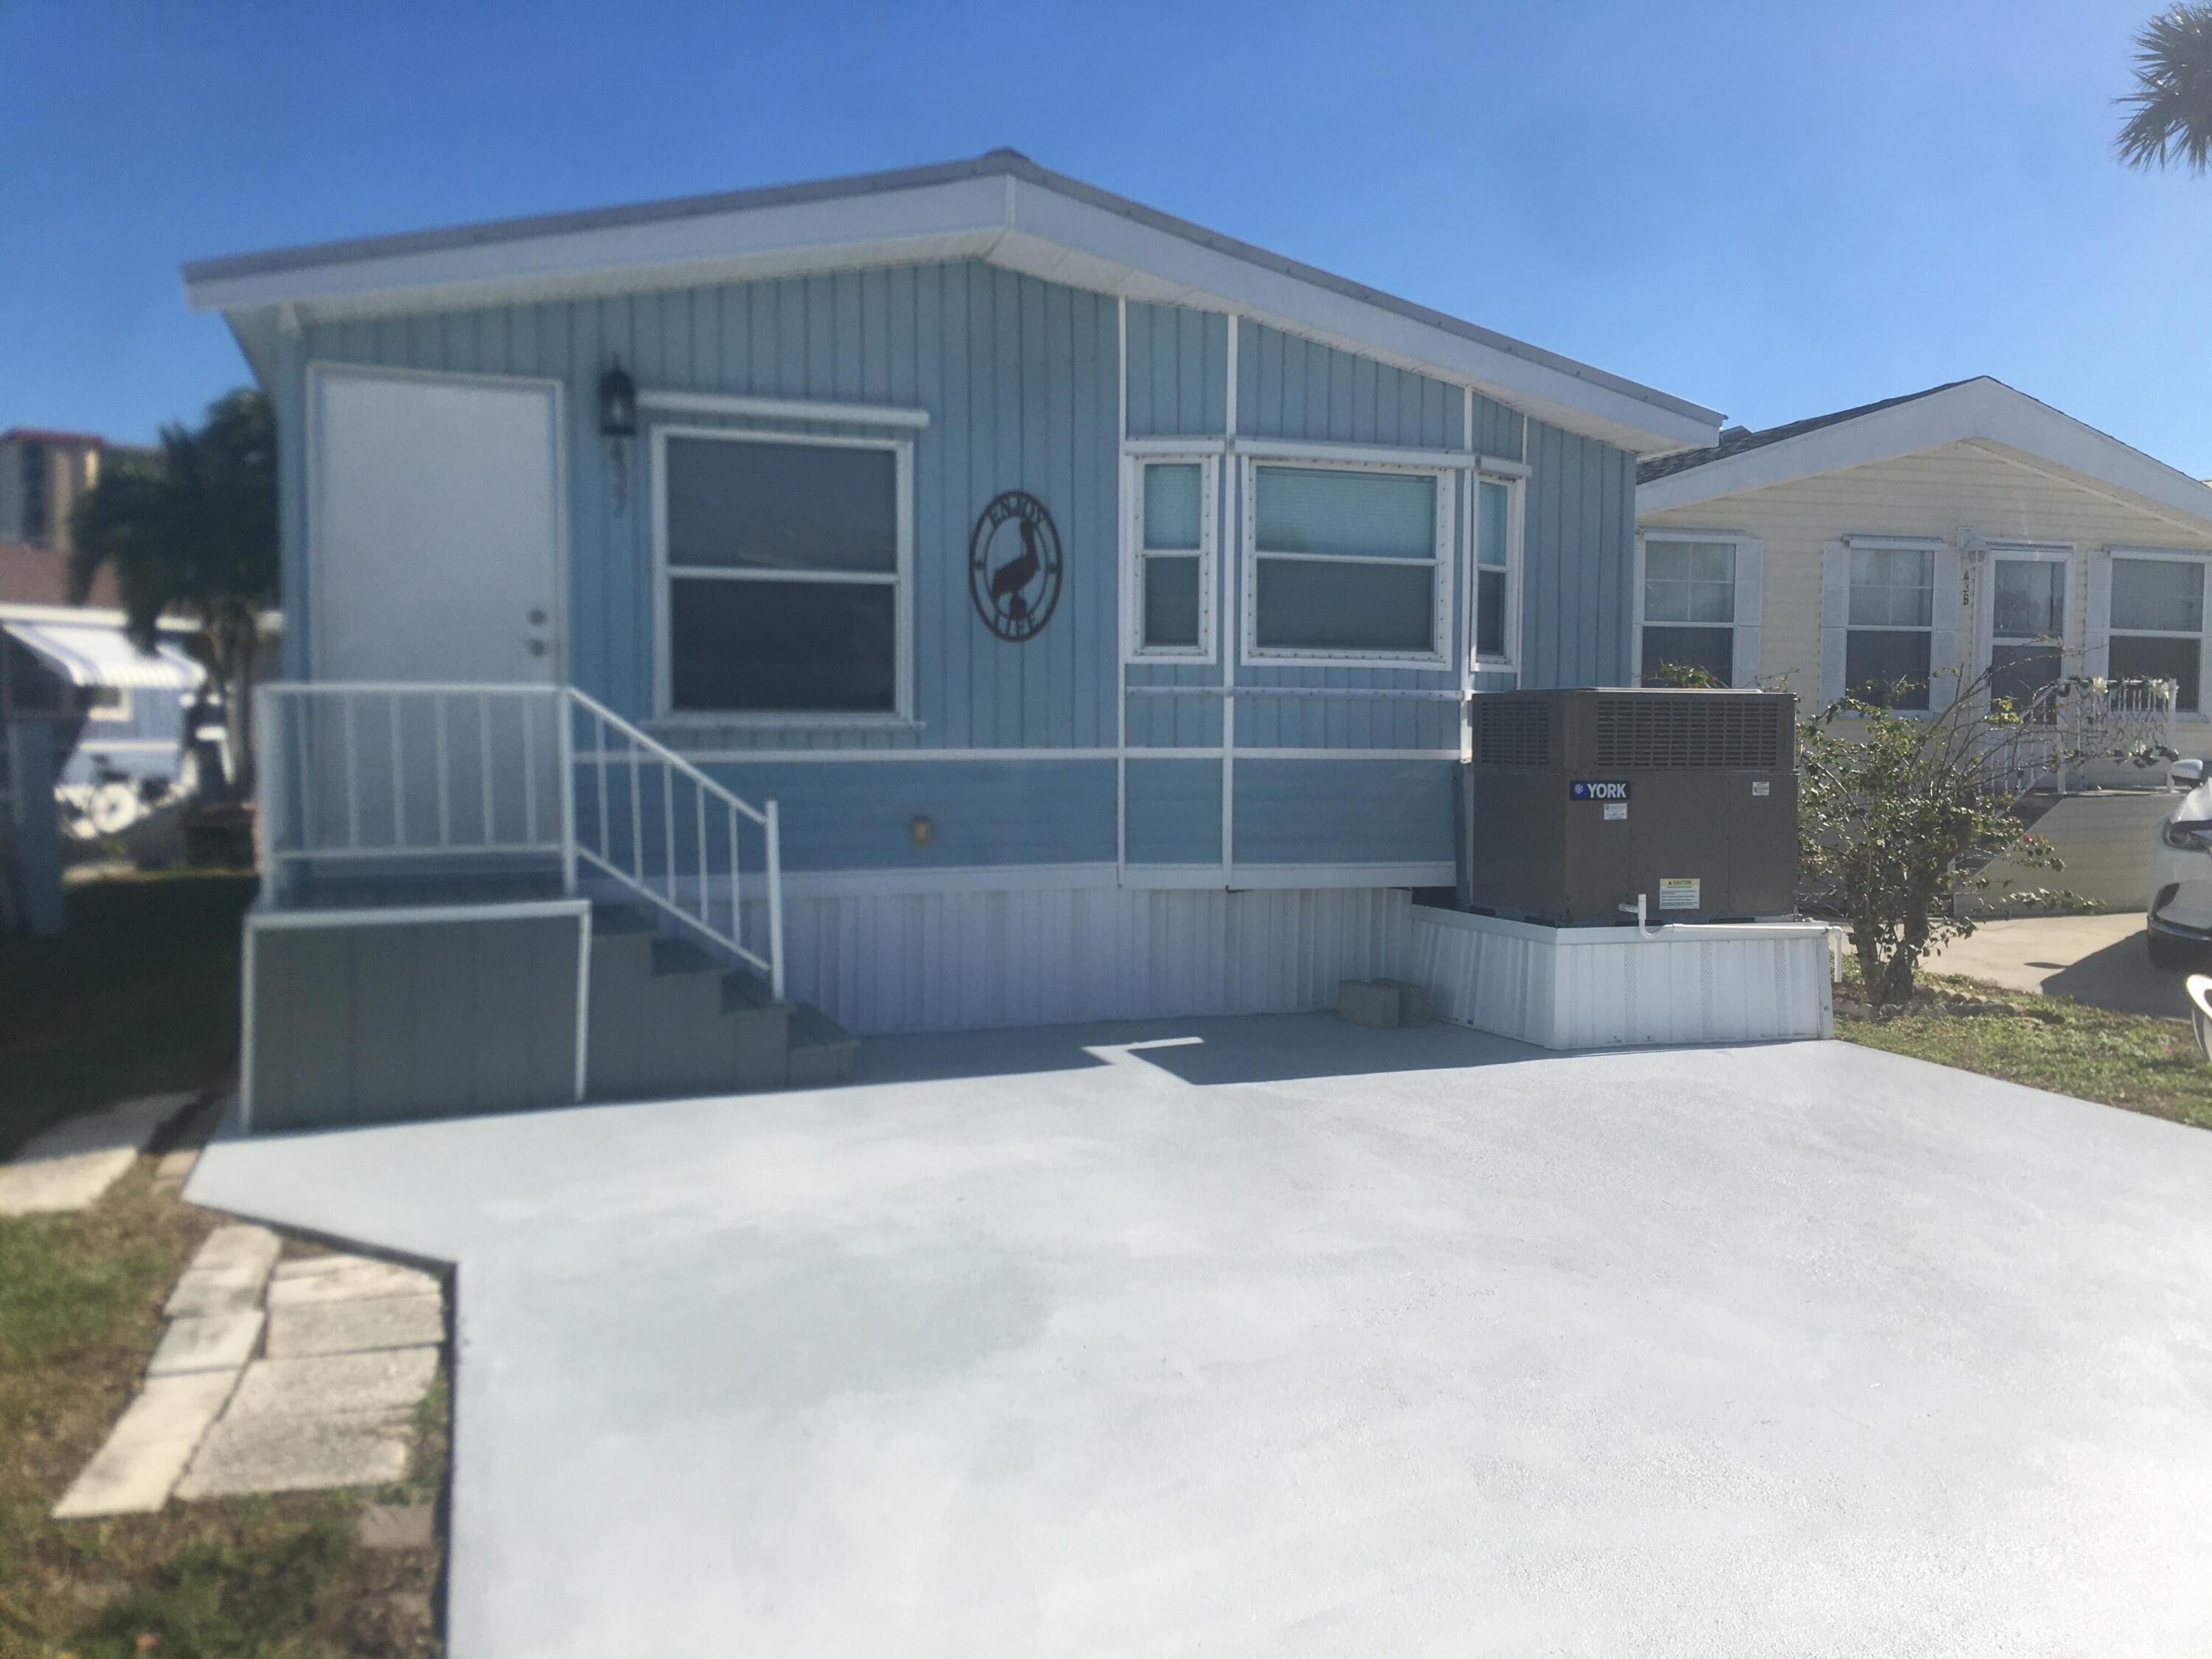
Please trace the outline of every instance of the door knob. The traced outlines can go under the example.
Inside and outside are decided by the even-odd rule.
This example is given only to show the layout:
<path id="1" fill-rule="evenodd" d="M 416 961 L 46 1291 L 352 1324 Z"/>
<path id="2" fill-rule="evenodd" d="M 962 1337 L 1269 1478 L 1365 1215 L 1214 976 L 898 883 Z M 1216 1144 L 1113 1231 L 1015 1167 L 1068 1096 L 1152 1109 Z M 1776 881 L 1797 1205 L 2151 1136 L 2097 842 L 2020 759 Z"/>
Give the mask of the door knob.
<path id="1" fill-rule="evenodd" d="M 544 626 L 549 620 L 548 613 L 543 607 L 533 607 L 527 614 L 527 620 L 532 626 Z"/>
<path id="2" fill-rule="evenodd" d="M 546 641 L 538 639 L 533 639 L 528 641 L 528 652 L 534 657 L 542 657 L 547 653 L 548 647 Z"/>

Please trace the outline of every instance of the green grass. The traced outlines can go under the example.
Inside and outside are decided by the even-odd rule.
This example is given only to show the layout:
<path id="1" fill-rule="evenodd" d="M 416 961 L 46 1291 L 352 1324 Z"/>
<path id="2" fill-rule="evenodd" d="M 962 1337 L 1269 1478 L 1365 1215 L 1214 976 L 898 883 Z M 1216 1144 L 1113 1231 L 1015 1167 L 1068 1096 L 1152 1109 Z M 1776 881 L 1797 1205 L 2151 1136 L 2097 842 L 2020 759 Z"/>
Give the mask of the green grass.
<path id="1" fill-rule="evenodd" d="M 0 935 L 0 1138 L 1 1158 L 53 1121 L 131 1097 L 163 1091 L 211 1089 L 228 1078 L 236 1054 L 240 929 L 255 878 L 228 872 L 86 881 L 68 891 L 68 927 L 52 939 Z"/>
<path id="2" fill-rule="evenodd" d="M 36 1216 L 0 1218 L 0 1371 L 13 1373 L 67 1358 L 78 1351 L 110 1342 L 150 1295 L 163 1287 L 169 1263 L 152 1249 L 131 1247 L 104 1255 L 81 1249 L 80 1230 L 64 1218 Z"/>
<path id="3" fill-rule="evenodd" d="M 2014 992 L 1966 977 L 1921 975 L 1921 992 L 1910 1009 L 1875 1019 L 1855 1018 L 1839 997 L 1837 1034 L 1841 1039 L 1986 1075 L 2212 1129 L 2212 1068 L 2199 1056 L 2189 1022 L 2112 1012 L 2061 997 Z"/>
<path id="4" fill-rule="evenodd" d="M 70 1650 L 80 1659 L 138 1659 L 149 1652 L 165 1659 L 293 1659 L 329 1651 L 308 1637 L 355 1546 L 343 1504 L 333 1503 L 309 1521 L 249 1543 L 216 1540 L 191 1546 L 159 1570 L 153 1583 L 112 1603 Z"/>

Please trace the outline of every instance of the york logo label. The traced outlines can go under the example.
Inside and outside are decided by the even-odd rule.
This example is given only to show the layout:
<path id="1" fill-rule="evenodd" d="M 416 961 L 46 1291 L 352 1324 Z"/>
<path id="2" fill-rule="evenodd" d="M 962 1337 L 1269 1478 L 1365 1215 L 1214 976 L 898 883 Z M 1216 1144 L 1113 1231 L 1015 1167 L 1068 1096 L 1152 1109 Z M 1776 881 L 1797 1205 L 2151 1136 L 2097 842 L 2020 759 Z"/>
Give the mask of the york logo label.
<path id="1" fill-rule="evenodd" d="M 1572 781 L 1571 784 L 1571 799 L 1626 803 L 1630 798 L 1631 785 L 1626 781 Z"/>

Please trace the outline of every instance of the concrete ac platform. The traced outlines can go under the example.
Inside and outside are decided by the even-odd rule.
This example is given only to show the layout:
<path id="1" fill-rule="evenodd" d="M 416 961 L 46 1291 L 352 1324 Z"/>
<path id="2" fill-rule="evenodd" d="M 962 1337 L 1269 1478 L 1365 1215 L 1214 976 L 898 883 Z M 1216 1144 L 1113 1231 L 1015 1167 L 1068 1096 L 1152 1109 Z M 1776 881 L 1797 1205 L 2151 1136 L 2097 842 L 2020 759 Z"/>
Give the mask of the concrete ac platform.
<path id="1" fill-rule="evenodd" d="M 1433 1013 L 1440 1018 L 1557 1050 L 1662 1044 L 1733 1042 L 1833 1036 L 1832 928 L 1819 922 L 1670 925 L 1639 927 L 1554 927 L 1415 904 L 1411 909 L 1408 977 L 1430 988 Z"/>

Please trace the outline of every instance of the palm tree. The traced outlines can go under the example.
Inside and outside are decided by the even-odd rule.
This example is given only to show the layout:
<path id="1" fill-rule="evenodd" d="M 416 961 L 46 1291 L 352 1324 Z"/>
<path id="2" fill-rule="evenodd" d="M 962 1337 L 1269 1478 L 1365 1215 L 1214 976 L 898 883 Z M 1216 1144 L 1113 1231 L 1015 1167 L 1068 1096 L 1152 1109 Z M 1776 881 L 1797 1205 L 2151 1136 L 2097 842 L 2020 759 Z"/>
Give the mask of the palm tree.
<path id="1" fill-rule="evenodd" d="M 118 460 L 79 501 L 72 518 L 71 596 L 80 604 L 102 568 L 114 571 L 129 632 L 143 650 L 152 648 L 163 615 L 187 617 L 198 623 L 212 685 L 222 688 L 237 787 L 251 791 L 254 764 L 251 713 L 259 617 L 276 602 L 279 571 L 275 424 L 267 398 L 252 389 L 238 389 L 211 404 L 201 427 L 166 426 L 153 457 Z"/>
<path id="2" fill-rule="evenodd" d="M 2136 89 L 2117 101 L 2134 109 L 2118 138 L 2118 152 L 2124 163 L 2141 169 L 2179 161 L 2199 174 L 2212 167 L 2212 3 L 2182 3 L 2152 19 L 2136 36 Z"/>

